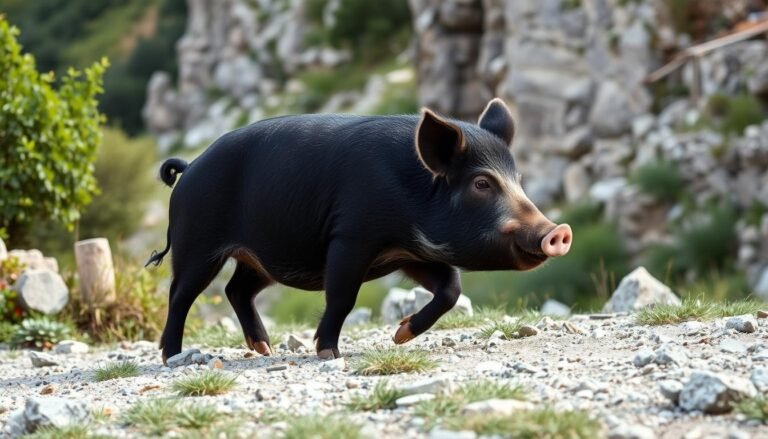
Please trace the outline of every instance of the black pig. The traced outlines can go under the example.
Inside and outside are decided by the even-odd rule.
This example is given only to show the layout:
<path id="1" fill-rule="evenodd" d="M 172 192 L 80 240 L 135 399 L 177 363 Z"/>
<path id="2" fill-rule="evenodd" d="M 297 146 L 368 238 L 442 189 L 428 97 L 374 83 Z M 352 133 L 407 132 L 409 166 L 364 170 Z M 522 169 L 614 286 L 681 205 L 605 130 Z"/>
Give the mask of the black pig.
<path id="1" fill-rule="evenodd" d="M 316 352 L 322 358 L 339 357 L 338 340 L 344 319 L 353 308 L 361 283 L 399 270 L 435 294 L 433 300 L 418 312 L 404 319 L 393 338 L 395 343 L 403 343 L 428 330 L 442 315 L 454 306 L 461 292 L 459 270 L 529 270 L 551 257 L 567 254 L 573 237 L 569 225 L 550 222 L 524 194 L 510 146 L 516 128 L 504 101 L 493 99 L 476 124 L 443 118 L 424 108 L 420 116 L 296 115 L 263 120 L 222 136 L 192 163 L 170 158 L 160 168 L 161 179 L 170 187 L 183 171 L 183 175 L 171 194 L 167 248 L 147 262 L 158 264 L 171 248 L 173 273 L 167 322 L 160 342 L 164 361 L 181 350 L 185 319 L 193 302 L 230 257 L 238 261 L 225 292 L 242 326 L 247 345 L 265 356 L 271 354 L 269 337 L 253 304 L 255 295 L 274 282 L 305 290 L 325 290 L 326 306 L 315 335 Z"/>

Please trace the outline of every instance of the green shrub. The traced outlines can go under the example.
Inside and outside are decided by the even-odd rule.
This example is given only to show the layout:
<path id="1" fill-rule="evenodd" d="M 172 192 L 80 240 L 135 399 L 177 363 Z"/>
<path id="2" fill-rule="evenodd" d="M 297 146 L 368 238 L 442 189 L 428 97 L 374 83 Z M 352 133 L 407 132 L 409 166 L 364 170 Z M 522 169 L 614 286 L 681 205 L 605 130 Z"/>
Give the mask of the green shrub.
<path id="1" fill-rule="evenodd" d="M 411 25 L 411 15 L 407 0 L 392 0 L 384 2 L 364 0 L 340 0 L 338 8 L 335 12 L 335 25 L 327 31 L 327 38 L 330 43 L 339 47 L 347 47 L 353 50 L 357 58 L 364 58 L 371 60 L 397 54 L 406 48 L 409 40 Z"/>
<path id="2" fill-rule="evenodd" d="M 730 134 L 740 136 L 747 126 L 761 123 L 768 115 L 761 103 L 755 96 L 745 94 L 734 96 L 729 96 L 721 94 L 710 95 L 707 105 L 707 110 L 708 116 L 714 120 L 720 131 L 726 134 Z"/>
<path id="3" fill-rule="evenodd" d="M 58 90 L 53 87 L 54 74 L 40 74 L 36 69 L 35 61 L 31 54 L 21 54 L 21 48 L 15 40 L 19 30 L 11 27 L 4 18 L 0 17 L 0 91 L 0 104 L 4 117 L 0 118 L 0 130 L 3 134 L 0 156 L 0 226 L 8 230 L 11 240 L 21 240 L 29 223 L 42 218 L 49 218 L 70 226 L 77 221 L 83 208 L 89 204 L 97 189 L 93 168 L 97 147 L 101 138 L 100 124 L 104 117 L 98 112 L 96 96 L 102 92 L 102 76 L 108 64 L 105 58 L 82 71 L 71 69 L 60 80 Z"/>
<path id="4" fill-rule="evenodd" d="M 631 179 L 631 182 L 638 186 L 641 191 L 659 200 L 666 201 L 675 201 L 679 199 L 683 192 L 684 188 L 684 183 L 683 179 L 675 165 L 669 162 L 657 162 L 646 164 L 637 169 Z"/>
<path id="5" fill-rule="evenodd" d="M 11 338 L 11 345 L 18 348 L 31 348 L 40 350 L 52 348 L 56 343 L 69 337 L 71 332 L 69 327 L 64 324 L 44 318 L 26 319 L 17 327 Z"/>
<path id="6" fill-rule="evenodd" d="M 12 339 L 13 335 L 18 329 L 16 324 L 10 322 L 5 320 L 0 320 L 0 343 L 9 343 Z"/>

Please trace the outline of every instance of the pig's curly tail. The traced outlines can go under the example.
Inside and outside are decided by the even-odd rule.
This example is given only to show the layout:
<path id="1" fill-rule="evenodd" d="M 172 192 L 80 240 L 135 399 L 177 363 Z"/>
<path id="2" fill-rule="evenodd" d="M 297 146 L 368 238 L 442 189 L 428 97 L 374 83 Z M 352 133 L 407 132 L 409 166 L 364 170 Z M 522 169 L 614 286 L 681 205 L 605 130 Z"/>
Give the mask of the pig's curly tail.
<path id="1" fill-rule="evenodd" d="M 187 162 L 178 158 L 170 158 L 161 165 L 159 174 L 161 179 L 167 186 L 172 187 L 175 183 L 177 179 L 178 174 L 183 172 L 188 166 Z"/>

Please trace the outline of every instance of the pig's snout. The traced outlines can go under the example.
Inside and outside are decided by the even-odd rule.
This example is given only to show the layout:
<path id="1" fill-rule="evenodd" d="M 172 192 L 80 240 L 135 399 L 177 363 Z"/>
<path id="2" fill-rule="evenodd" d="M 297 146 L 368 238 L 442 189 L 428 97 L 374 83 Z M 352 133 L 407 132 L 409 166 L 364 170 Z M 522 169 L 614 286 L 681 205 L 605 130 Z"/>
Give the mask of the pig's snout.
<path id="1" fill-rule="evenodd" d="M 567 224 L 560 224 L 548 233 L 541 241 L 541 247 L 542 251 L 546 256 L 550 257 L 563 256 L 569 252 L 573 238 L 571 227 Z"/>

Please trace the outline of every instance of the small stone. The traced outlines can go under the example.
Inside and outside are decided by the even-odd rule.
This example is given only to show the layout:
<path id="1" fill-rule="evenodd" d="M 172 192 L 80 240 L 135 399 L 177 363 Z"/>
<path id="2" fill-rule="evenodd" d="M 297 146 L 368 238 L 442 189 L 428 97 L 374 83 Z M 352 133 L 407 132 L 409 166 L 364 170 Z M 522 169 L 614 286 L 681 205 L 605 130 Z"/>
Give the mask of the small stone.
<path id="1" fill-rule="evenodd" d="M 409 407 L 413 406 L 422 402 L 431 400 L 435 398 L 435 395 L 427 393 L 423 393 L 421 394 L 416 394 L 404 396 L 396 400 L 395 403 L 397 407 Z"/>
<path id="2" fill-rule="evenodd" d="M 654 352 L 647 349 L 643 349 L 636 354 L 633 360 L 634 366 L 640 368 L 645 366 L 653 362 L 655 358 Z"/>
<path id="3" fill-rule="evenodd" d="M 74 425 L 81 425 L 85 423 L 90 416 L 90 412 L 83 402 L 53 397 L 48 397 L 44 398 L 27 398 L 22 417 L 27 432 L 30 433 L 44 427 L 58 428 L 62 428 Z"/>
<path id="4" fill-rule="evenodd" d="M 213 358 L 207 363 L 207 367 L 210 369 L 222 369 L 223 367 L 223 361 L 219 358 Z"/>
<path id="5" fill-rule="evenodd" d="M 729 318 L 726 322 L 725 328 L 730 329 L 734 329 L 737 331 L 744 333 L 753 333 L 757 330 L 758 326 L 756 319 L 752 315 L 746 314 L 747 315 L 736 316 Z"/>
<path id="6" fill-rule="evenodd" d="M 56 366 L 59 364 L 56 358 L 50 355 L 44 353 L 34 352 L 30 352 L 29 357 L 33 366 L 38 368 L 43 367 Z"/>
<path id="7" fill-rule="evenodd" d="M 332 372 L 343 371 L 346 367 L 346 361 L 344 357 L 340 357 L 335 359 L 322 362 L 319 368 L 319 371 L 324 372 Z"/>
<path id="8" fill-rule="evenodd" d="M 437 377 L 420 380 L 397 388 L 406 395 L 418 394 L 422 394 L 426 393 L 433 394 L 450 391 L 454 386 L 453 384 L 454 380 L 449 377 Z"/>
<path id="9" fill-rule="evenodd" d="M 171 357 L 166 360 L 166 365 L 171 368 L 174 368 L 188 365 L 193 364 L 192 360 L 194 355 L 200 354 L 200 350 L 195 348 L 184 351 Z"/>
<path id="10" fill-rule="evenodd" d="M 698 410 L 710 414 L 721 414 L 730 412 L 735 404 L 745 398 L 753 397 L 757 392 L 754 385 L 748 380 L 738 377 L 705 371 L 695 371 L 683 388 L 679 397 L 679 406 L 688 411 Z"/>
<path id="11" fill-rule="evenodd" d="M 564 321 L 566 322 L 563 322 L 562 328 L 567 332 L 571 334 L 584 334 L 584 330 L 580 328 L 580 327 L 569 321 Z"/>
<path id="12" fill-rule="evenodd" d="M 768 318 L 768 311 L 762 310 L 758 310 L 757 313 L 757 318 L 759 319 Z"/>
<path id="13" fill-rule="evenodd" d="M 484 414 L 509 416 L 517 412 L 530 410 L 534 408 L 533 404 L 529 402 L 512 399 L 488 399 L 490 400 L 478 401 L 465 405 L 462 409 L 462 414 Z"/>
<path id="14" fill-rule="evenodd" d="M 659 383 L 659 388 L 663 396 L 670 400 L 672 403 L 677 404 L 679 400 L 679 395 L 683 388 L 683 384 L 678 381 L 674 380 L 664 380 Z"/>
<path id="15" fill-rule="evenodd" d="M 684 350 L 667 343 L 660 346 L 655 352 L 654 359 L 654 363 L 661 365 L 673 365 L 682 366 L 686 364 L 688 360 L 687 355 Z"/>
<path id="16" fill-rule="evenodd" d="M 628 312 L 635 311 L 642 308 L 659 304 L 678 305 L 682 304 L 679 297 L 668 287 L 655 278 L 643 267 L 639 267 L 633 271 L 622 279 L 618 287 L 613 293 L 611 298 L 604 307 L 603 312 Z"/>
<path id="17" fill-rule="evenodd" d="M 603 338 L 607 335 L 606 331 L 600 328 L 595 328 L 590 334 L 591 338 L 599 339 Z"/>
<path id="18" fill-rule="evenodd" d="M 54 347 L 53 351 L 58 354 L 83 354 L 89 352 L 89 346 L 85 343 L 77 341 L 71 340 L 63 340 Z"/>
<path id="19" fill-rule="evenodd" d="M 453 338 L 449 337 L 444 337 L 442 340 L 442 346 L 449 347 L 454 347 L 458 344 L 457 343 Z"/>
<path id="20" fill-rule="evenodd" d="M 518 332 L 521 337 L 528 337 L 535 336 L 539 334 L 539 329 L 532 325 L 522 325 L 518 331 Z"/>
<path id="21" fill-rule="evenodd" d="M 757 367 L 753 369 L 751 374 L 750 379 L 753 384 L 760 392 L 764 393 L 768 392 L 768 368 L 764 367 Z"/>
<path id="22" fill-rule="evenodd" d="M 690 321 L 682 324 L 680 327 L 684 334 L 690 336 L 696 335 L 701 333 L 705 329 L 706 325 L 701 322 L 697 321 Z"/>
<path id="23" fill-rule="evenodd" d="M 656 435 L 652 429 L 643 425 L 631 424 L 627 425 L 625 424 L 611 431 L 608 435 L 608 439 L 655 439 Z"/>
<path id="24" fill-rule="evenodd" d="M 287 341 L 287 348 L 293 352 L 296 352 L 299 348 L 303 348 L 305 349 L 307 348 L 305 344 L 299 338 L 292 334 L 289 334 Z"/>
<path id="25" fill-rule="evenodd" d="M 273 372 L 286 370 L 288 368 L 288 364 L 284 363 L 283 364 L 279 364 L 270 366 L 266 368 L 267 373 L 268 372 Z"/>
<path id="26" fill-rule="evenodd" d="M 48 384 L 41 389 L 39 393 L 41 395 L 49 395 L 54 393 L 55 392 L 55 388 L 52 384 Z"/>
<path id="27" fill-rule="evenodd" d="M 746 353 L 748 348 L 747 345 L 736 339 L 728 338 L 722 340 L 719 345 L 720 350 L 724 352 L 733 353 Z"/>
<path id="28" fill-rule="evenodd" d="M 597 313 L 595 314 L 591 314 L 590 313 L 589 318 L 593 320 L 606 320 L 615 317 L 615 314 L 607 313 Z"/>

